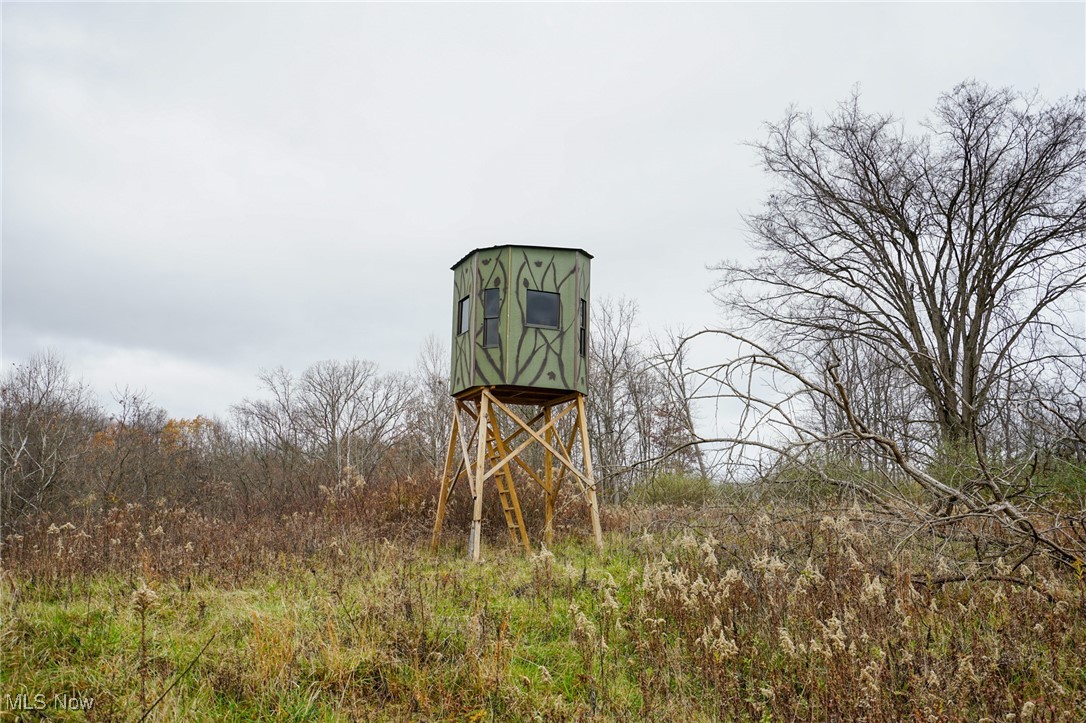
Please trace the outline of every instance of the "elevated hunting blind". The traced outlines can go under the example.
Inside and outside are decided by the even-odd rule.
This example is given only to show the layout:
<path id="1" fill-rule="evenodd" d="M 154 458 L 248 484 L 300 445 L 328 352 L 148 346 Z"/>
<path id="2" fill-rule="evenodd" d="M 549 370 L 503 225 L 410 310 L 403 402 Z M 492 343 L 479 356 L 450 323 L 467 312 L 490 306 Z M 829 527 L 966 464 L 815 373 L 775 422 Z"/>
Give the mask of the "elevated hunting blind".
<path id="1" fill-rule="evenodd" d="M 461 477 L 466 477 L 475 506 L 468 549 L 473 560 L 479 560 L 483 485 L 493 478 L 503 508 L 506 524 L 515 543 L 531 549 L 512 477 L 514 466 L 542 487 L 545 497 L 545 542 L 552 541 L 556 498 L 565 480 L 572 477 L 588 503 L 597 545 L 602 543 L 583 397 L 587 393 L 591 255 L 580 249 L 505 245 L 473 250 L 454 265 L 451 386 L 450 393 L 457 400 L 440 492 L 432 547 L 438 545 L 447 500 Z M 543 469 L 534 469 L 523 453 L 533 442 L 543 448 Z M 535 414 L 527 420 L 509 405 L 529 406 Z"/>

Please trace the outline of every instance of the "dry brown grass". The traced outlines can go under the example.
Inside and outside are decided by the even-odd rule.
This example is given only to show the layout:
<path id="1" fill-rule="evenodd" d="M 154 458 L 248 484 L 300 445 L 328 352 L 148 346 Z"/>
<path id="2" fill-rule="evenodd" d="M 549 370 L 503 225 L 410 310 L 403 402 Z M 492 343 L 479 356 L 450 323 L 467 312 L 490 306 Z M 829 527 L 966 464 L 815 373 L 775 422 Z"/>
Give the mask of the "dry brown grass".
<path id="1" fill-rule="evenodd" d="M 981 564 L 967 543 L 905 531 L 859 507 L 822 511 L 749 503 L 698 509 L 612 507 L 604 557 L 569 536 L 555 549 L 524 558 L 503 542 L 504 529 L 491 529 L 483 565 L 471 565 L 455 543 L 434 556 L 424 551 L 432 517 L 425 503 L 404 507 L 388 498 L 365 505 L 327 499 L 320 510 L 217 521 L 180 508 L 127 506 L 72 522 L 40 520 L 6 542 L 2 677 L 5 688 L 79 689 L 99 697 L 92 719 L 127 719 L 140 715 L 140 672 L 145 673 L 148 701 L 174 685 L 150 717 L 161 720 L 282 718 L 315 719 L 919 720 L 1080 720 L 1086 717 L 1086 587 L 1080 574 L 1038 558 Z M 158 596 L 154 608 L 133 609 L 132 593 L 145 585 Z M 461 544 L 464 536 L 452 522 L 446 539 Z"/>

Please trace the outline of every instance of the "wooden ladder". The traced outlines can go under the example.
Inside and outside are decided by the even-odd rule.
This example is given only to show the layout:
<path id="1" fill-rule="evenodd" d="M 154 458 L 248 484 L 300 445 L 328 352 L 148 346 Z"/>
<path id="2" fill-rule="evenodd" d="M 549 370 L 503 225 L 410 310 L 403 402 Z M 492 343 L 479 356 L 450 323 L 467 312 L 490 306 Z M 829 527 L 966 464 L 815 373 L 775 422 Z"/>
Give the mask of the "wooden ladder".
<path id="1" fill-rule="evenodd" d="M 508 461 L 503 469 L 493 475 L 509 532 L 514 544 L 522 544 L 529 553 L 531 549 L 509 466 Z M 493 468 L 505 456 L 498 444 L 491 435 L 487 441 L 487 454 L 488 468 Z"/>

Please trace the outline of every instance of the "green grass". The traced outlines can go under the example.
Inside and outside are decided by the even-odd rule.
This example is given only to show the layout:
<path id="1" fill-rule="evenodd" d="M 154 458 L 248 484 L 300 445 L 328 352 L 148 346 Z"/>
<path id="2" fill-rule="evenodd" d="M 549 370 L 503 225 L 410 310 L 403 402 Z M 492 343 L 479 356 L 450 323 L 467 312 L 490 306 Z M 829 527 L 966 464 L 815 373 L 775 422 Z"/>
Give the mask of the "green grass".
<path id="1" fill-rule="evenodd" d="M 550 581 L 535 577 L 537 565 L 512 551 L 490 548 L 486 564 L 474 565 L 448 549 L 433 557 L 379 548 L 373 574 L 344 574 L 344 570 L 298 566 L 290 572 L 252 573 L 241 586 L 225 586 L 211 579 L 150 580 L 160 599 L 147 619 L 148 703 L 175 680 L 209 638 L 215 638 L 186 677 L 182 678 L 155 711 L 155 718 L 176 719 L 196 715 L 209 720 L 245 720 L 268 716 L 286 720 L 349 719 L 354 716 L 467 716 L 483 710 L 487 717 L 523 716 L 538 708 L 573 711 L 579 699 L 587 706 L 592 677 L 579 673 L 579 656 L 570 642 L 569 603 L 573 601 L 594 611 L 594 589 L 606 570 L 625 575 L 622 556 L 600 559 L 587 548 L 567 545 L 560 554 L 576 566 L 573 575 L 558 569 Z M 130 602 L 136 581 L 105 573 L 64 586 L 19 579 L 18 599 L 5 598 L 0 684 L 4 691 L 80 691 L 96 697 L 96 711 L 107 718 L 126 718 L 139 709 L 140 619 Z M 348 553 L 353 559 L 371 554 L 365 545 Z"/>

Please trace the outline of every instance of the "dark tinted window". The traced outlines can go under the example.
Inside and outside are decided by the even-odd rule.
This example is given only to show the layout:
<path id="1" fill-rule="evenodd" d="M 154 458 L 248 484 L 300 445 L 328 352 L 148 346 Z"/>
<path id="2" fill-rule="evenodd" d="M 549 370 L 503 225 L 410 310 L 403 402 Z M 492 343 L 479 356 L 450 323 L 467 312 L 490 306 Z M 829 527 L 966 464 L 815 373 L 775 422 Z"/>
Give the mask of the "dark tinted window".
<path id="1" fill-rule="evenodd" d="M 527 325 L 555 328 L 559 328 L 560 312 L 560 296 L 556 293 L 527 290 L 526 305 L 526 321 Z"/>
<path id="2" fill-rule="evenodd" d="M 583 358 L 586 354 L 587 344 L 587 305 L 585 299 L 580 299 L 580 318 L 579 341 L 579 353 Z"/>
<path id="3" fill-rule="evenodd" d="M 496 288 L 483 290 L 483 314 L 484 318 L 483 331 L 483 347 L 496 347 L 500 346 L 499 329 L 499 316 L 501 300 L 500 290 Z"/>
<path id="4" fill-rule="evenodd" d="M 457 324 L 458 334 L 466 333 L 470 327 L 470 297 L 464 297 L 459 301 L 458 308 L 458 320 Z"/>
<path id="5" fill-rule="evenodd" d="M 499 289 L 494 288 L 484 290 L 483 304 L 484 310 L 484 318 L 492 318 L 499 316 L 501 298 Z"/>
<path id="6" fill-rule="evenodd" d="M 490 318 L 484 320 L 483 347 L 497 347 L 500 345 L 499 330 L 499 318 Z"/>

